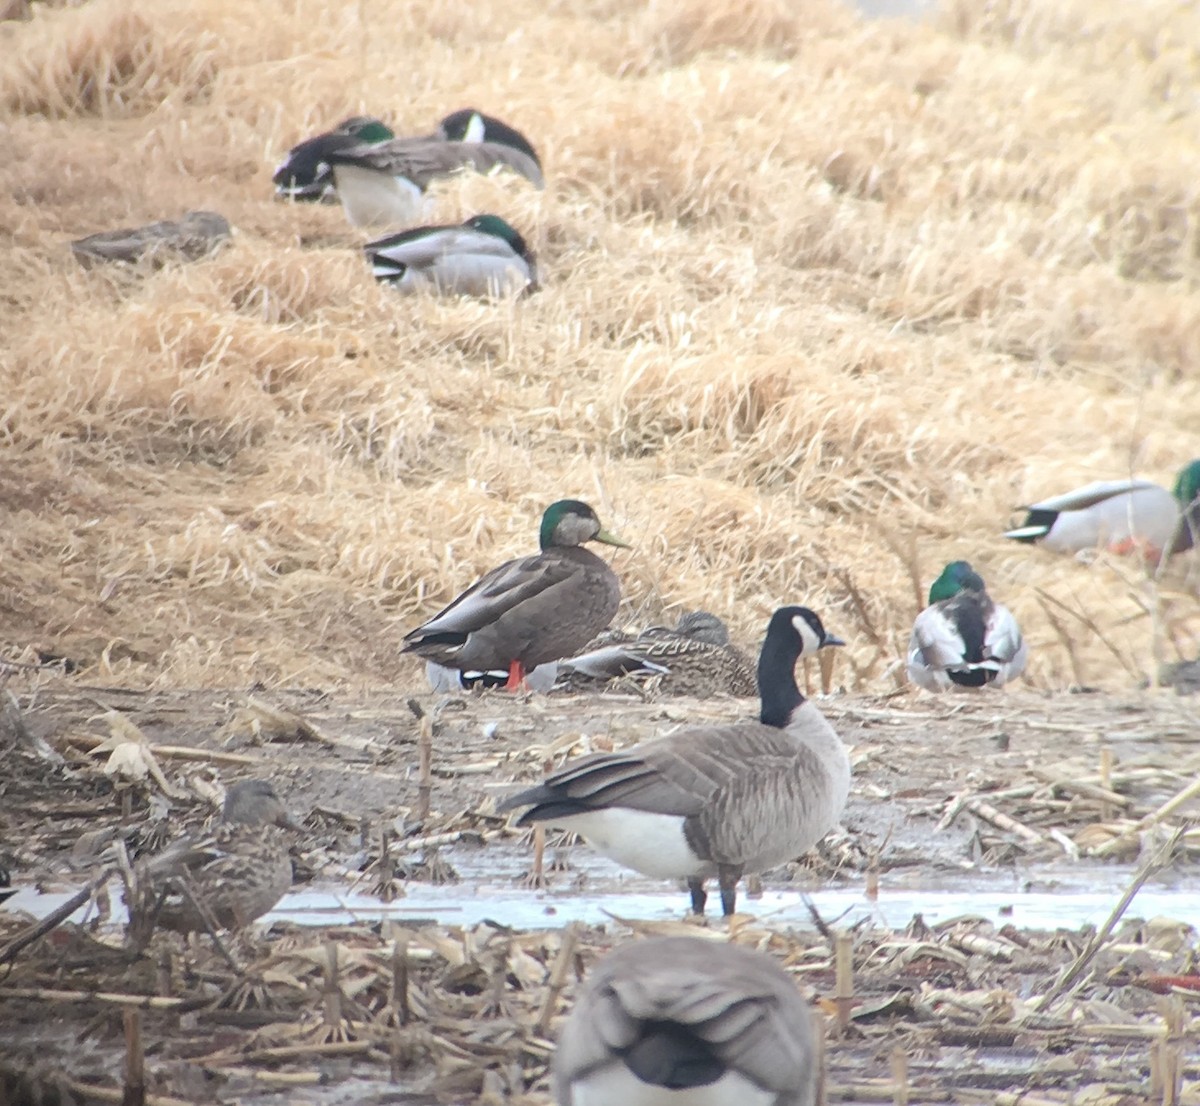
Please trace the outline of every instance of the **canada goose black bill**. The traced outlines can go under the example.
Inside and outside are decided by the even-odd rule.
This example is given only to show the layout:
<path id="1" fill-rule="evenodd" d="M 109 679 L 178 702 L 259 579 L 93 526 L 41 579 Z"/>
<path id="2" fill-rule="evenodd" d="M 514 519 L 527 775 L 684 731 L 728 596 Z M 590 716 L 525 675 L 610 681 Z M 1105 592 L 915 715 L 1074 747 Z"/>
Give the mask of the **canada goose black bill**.
<path id="1" fill-rule="evenodd" d="M 783 607 L 772 615 L 757 666 L 761 705 L 759 720 L 690 729 L 618 752 L 594 754 L 568 764 L 535 787 L 504 800 L 499 810 L 527 807 L 517 824 L 544 822 L 581 834 L 598 852 L 649 877 L 687 879 L 694 913 L 704 912 L 706 877 L 717 876 L 725 915 L 736 911 L 736 884 L 743 874 L 765 871 L 804 853 L 838 823 L 848 794 L 850 767 L 847 749 L 824 717 L 798 691 L 794 671 L 799 656 L 844 642 L 825 631 L 817 615 L 805 607 Z"/>
<path id="2" fill-rule="evenodd" d="M 560 1034 L 552 1066 L 557 1106 L 813 1106 L 819 1079 L 819 1057 L 810 1010 L 791 979 L 769 956 L 732 945 L 691 937 L 662 937 L 631 941 L 615 949 L 595 966 Z"/>

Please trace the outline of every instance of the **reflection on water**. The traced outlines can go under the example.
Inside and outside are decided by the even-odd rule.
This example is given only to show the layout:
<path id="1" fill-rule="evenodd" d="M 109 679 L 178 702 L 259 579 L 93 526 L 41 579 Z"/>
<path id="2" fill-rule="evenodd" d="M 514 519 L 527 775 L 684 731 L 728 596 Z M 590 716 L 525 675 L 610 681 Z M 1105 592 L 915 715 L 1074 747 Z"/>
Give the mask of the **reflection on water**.
<path id="1" fill-rule="evenodd" d="M 683 889 L 630 873 L 580 846 L 569 851 L 570 870 L 551 873 L 552 887 L 536 892 L 519 885 L 530 855 L 517 845 L 496 843 L 484 848 L 448 848 L 441 855 L 461 876 L 458 883 L 438 885 L 413 881 L 404 884 L 404 896 L 387 904 L 366 893 L 367 881 L 352 891 L 350 878 L 295 889 L 264 920 L 319 926 L 391 919 L 471 926 L 486 919 L 518 929 L 550 929 L 577 920 L 593 925 L 616 917 L 645 920 L 680 919 L 689 901 Z M 1038 866 L 1018 877 L 1010 870 L 933 873 L 914 869 L 885 873 L 878 900 L 867 900 L 860 885 L 806 889 L 824 921 L 850 924 L 863 920 L 892 929 L 901 929 L 919 912 L 930 925 L 967 914 L 1027 929 L 1071 929 L 1104 922 L 1133 873 L 1128 866 L 1067 864 Z M 1191 922 L 1200 917 L 1200 894 L 1195 880 L 1181 879 L 1178 887 L 1160 881 L 1141 888 L 1127 914 L 1144 918 L 1161 915 Z M 804 898 L 805 886 L 768 882 L 769 888 L 760 898 L 738 897 L 741 910 L 778 927 L 808 928 L 812 924 Z M 72 893 L 42 894 L 25 887 L 2 905 L 0 910 L 45 916 Z M 112 923 L 124 921 L 119 895 L 112 896 Z M 72 919 L 84 920 L 83 908 Z"/>
<path id="2" fill-rule="evenodd" d="M 485 892 L 457 886 L 409 885 L 406 897 L 387 903 L 359 893 L 341 894 L 333 890 L 306 890 L 287 895 L 265 921 L 285 920 L 305 925 L 331 925 L 388 919 L 470 926 L 488 920 L 521 930 L 557 927 L 576 920 L 591 924 L 605 923 L 613 917 L 643 920 L 681 919 L 687 908 L 686 893 L 636 892 L 588 893 L 491 889 Z M 849 925 L 864 919 L 892 929 L 902 929 L 918 912 L 929 925 L 966 915 L 1023 928 L 1076 930 L 1085 925 L 1100 926 L 1112 910 L 1120 892 L 963 893 L 946 891 L 881 893 L 877 901 L 868 901 L 859 889 L 814 891 L 809 898 L 825 922 Z M 811 928 L 813 922 L 800 892 L 768 891 L 756 900 L 740 899 L 739 908 L 770 924 L 788 928 Z M 1127 914 L 1142 917 L 1161 915 L 1187 920 L 1200 916 L 1200 896 L 1143 887 Z"/>

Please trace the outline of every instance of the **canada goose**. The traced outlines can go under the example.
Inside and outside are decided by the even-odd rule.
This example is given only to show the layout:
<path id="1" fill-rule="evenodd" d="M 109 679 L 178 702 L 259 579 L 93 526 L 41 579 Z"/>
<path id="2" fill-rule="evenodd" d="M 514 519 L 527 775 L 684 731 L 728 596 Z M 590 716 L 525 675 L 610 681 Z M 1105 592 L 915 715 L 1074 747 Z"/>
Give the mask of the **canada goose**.
<path id="1" fill-rule="evenodd" d="M 139 885 L 152 896 L 161 888 L 162 902 L 157 914 L 157 924 L 181 932 L 203 931 L 209 927 L 195 902 L 199 903 L 219 928 L 242 928 L 270 910 L 289 889 L 293 878 L 287 838 L 278 827 L 300 829 L 299 824 L 288 814 L 270 781 L 250 778 L 230 785 L 226 793 L 221 822 L 211 834 L 181 839 L 139 865 Z M 186 887 L 189 894 L 182 894 L 176 881 Z"/>
<path id="2" fill-rule="evenodd" d="M 594 509 L 578 500 L 562 500 L 550 505 L 542 516 L 539 554 L 506 562 L 481 578 L 439 613 L 406 635 L 404 649 L 444 667 L 482 672 L 506 668 L 509 691 L 520 687 L 528 670 L 577 650 L 613 619 L 619 604 L 621 584 L 609 565 L 582 545 L 590 540 L 628 549 L 628 545 L 603 529 Z"/>
<path id="3" fill-rule="evenodd" d="M 503 167 L 522 175 L 540 189 L 545 186 L 538 154 L 523 134 L 507 124 L 470 108 L 448 115 L 433 135 L 411 138 L 386 138 L 380 142 L 376 131 L 363 132 L 359 145 L 328 150 L 324 157 L 332 169 L 336 190 L 350 222 L 355 226 L 402 225 L 426 217 L 425 191 L 434 180 L 469 168 L 484 174 Z"/>
<path id="4" fill-rule="evenodd" d="M 705 697 L 722 694 L 744 697 L 756 696 L 758 689 L 755 667 L 751 659 L 730 642 L 727 628 L 720 618 L 706 610 L 683 613 L 675 628 L 650 627 L 634 637 L 592 643 L 581 653 L 559 662 L 559 674 L 568 687 L 585 687 L 626 675 L 657 675 L 662 677 L 661 688 L 666 694 Z"/>
<path id="5" fill-rule="evenodd" d="M 198 260 L 216 251 L 231 237 L 232 231 L 229 222 L 218 213 L 207 211 L 190 211 L 178 220 L 157 222 L 138 227 L 97 233 L 72 242 L 71 247 L 76 259 L 87 269 L 103 262 L 122 262 L 132 264 L 144 261 L 157 268 L 169 261 Z"/>
<path id="6" fill-rule="evenodd" d="M 596 964 L 562 1030 L 552 1062 L 554 1093 L 559 1106 L 813 1106 L 820 1078 L 819 1053 L 810 1010 L 792 980 L 769 956 L 733 945 L 692 937 L 660 937 L 631 941 L 616 948 Z"/>
<path id="7" fill-rule="evenodd" d="M 976 688 L 988 685 L 999 687 L 1020 675 L 1026 666 L 1028 649 L 1015 618 L 1005 606 L 995 603 L 987 593 L 984 582 L 965 560 L 948 564 L 929 590 L 929 605 L 916 617 L 910 640 L 907 668 L 911 681 L 928 691 L 939 692 L 955 687 Z"/>
<path id="8" fill-rule="evenodd" d="M 544 822 L 581 834 L 595 849 L 620 864 L 653 878 L 687 878 L 693 912 L 702 915 L 706 901 L 705 878 L 717 876 L 724 915 L 735 913 L 737 883 L 743 874 L 762 872 L 806 852 L 838 822 L 848 794 L 850 765 L 846 747 L 822 715 L 799 693 L 793 669 L 800 655 L 844 642 L 826 632 L 816 614 L 804 607 L 777 609 L 770 621 L 757 667 L 761 701 L 760 720 L 689 729 L 618 752 L 593 754 L 561 768 L 537 786 L 504 800 L 499 811 L 528 806 L 517 824 Z"/>
<path id="9" fill-rule="evenodd" d="M 1029 506 L 1022 526 L 1004 533 L 1005 537 L 1022 542 L 1038 544 L 1054 552 L 1073 554 L 1101 547 L 1115 553 L 1141 552 L 1150 563 L 1157 563 L 1163 557 L 1183 552 L 1200 543 L 1200 458 L 1181 469 L 1171 492 L 1152 482 L 1140 479 L 1096 482 Z"/>
<path id="10" fill-rule="evenodd" d="M 497 297 L 508 293 L 537 290 L 537 262 L 521 234 L 499 216 L 482 213 L 456 225 L 417 227 L 370 242 L 364 248 L 376 279 L 404 292 L 430 290 L 442 293 Z"/>

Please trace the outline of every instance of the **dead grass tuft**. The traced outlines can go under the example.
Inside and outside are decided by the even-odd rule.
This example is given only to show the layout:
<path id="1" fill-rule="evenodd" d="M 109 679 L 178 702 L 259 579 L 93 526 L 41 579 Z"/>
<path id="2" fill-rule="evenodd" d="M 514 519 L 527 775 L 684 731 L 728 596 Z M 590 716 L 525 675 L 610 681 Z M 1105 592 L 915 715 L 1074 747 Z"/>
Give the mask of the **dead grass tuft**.
<path id="1" fill-rule="evenodd" d="M 193 27 L 168 28 L 164 20 L 155 21 L 121 3 L 99 0 L 83 9 L 62 12 L 44 11 L 24 34 L 18 60 L 0 70 L 0 101 L 9 111 L 58 117 L 78 115 L 129 116 L 150 112 L 169 96 L 187 102 L 203 94 L 215 76 L 216 38 Z"/>

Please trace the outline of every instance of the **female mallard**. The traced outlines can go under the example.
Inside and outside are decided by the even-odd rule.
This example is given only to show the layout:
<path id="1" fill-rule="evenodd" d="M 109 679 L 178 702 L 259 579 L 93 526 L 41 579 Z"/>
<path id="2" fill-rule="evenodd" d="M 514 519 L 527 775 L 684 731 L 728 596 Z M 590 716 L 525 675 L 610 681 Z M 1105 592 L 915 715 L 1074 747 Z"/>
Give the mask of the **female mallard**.
<path id="1" fill-rule="evenodd" d="M 742 697 L 756 697 L 758 689 L 754 664 L 741 650 L 730 644 L 727 627 L 720 618 L 706 610 L 683 613 L 675 628 L 650 627 L 633 638 L 593 642 L 581 653 L 560 662 L 558 671 L 572 687 L 585 686 L 627 675 L 662 676 L 661 689 L 668 694 L 702 697 L 724 694 Z"/>
<path id="2" fill-rule="evenodd" d="M 230 239 L 232 232 L 229 222 L 219 213 L 208 211 L 190 211 L 178 220 L 164 220 L 137 227 L 101 232 L 73 241 L 70 246 L 76 258 L 84 268 L 91 268 L 99 262 L 147 263 L 155 268 L 174 260 L 198 260 L 214 252 Z"/>
<path id="3" fill-rule="evenodd" d="M 368 243 L 364 248 L 376 279 L 409 293 L 424 289 L 445 293 L 496 297 L 508 293 L 537 290 L 537 262 L 519 232 L 500 217 L 492 214 L 475 215 L 460 225 L 417 227 Z"/>
<path id="4" fill-rule="evenodd" d="M 929 591 L 929 606 L 916 617 L 910 641 L 907 668 L 910 679 L 924 689 L 935 692 L 945 691 L 953 686 L 975 688 L 990 684 L 998 687 L 1022 674 L 1027 660 L 1027 648 L 1015 618 L 1007 608 L 993 602 L 986 592 L 985 583 L 966 561 L 957 561 L 947 565 Z"/>
<path id="5" fill-rule="evenodd" d="M 286 158 L 274 172 L 273 181 L 277 197 L 300 202 L 338 202 L 332 172 L 326 156 L 331 152 L 360 145 L 364 143 L 385 141 L 394 138 L 393 132 L 377 118 L 366 116 L 355 116 L 344 120 L 331 130 L 308 139 L 291 148 Z"/>
<path id="6" fill-rule="evenodd" d="M 650 878 L 687 879 L 693 912 L 702 915 L 707 898 L 705 879 L 717 875 L 724 914 L 735 913 L 737 880 L 789 861 L 808 850 L 838 823 L 848 795 L 850 764 L 846 747 L 821 713 L 799 693 L 793 670 L 800 655 L 844 643 L 826 631 L 816 614 L 804 607 L 784 607 L 772 615 L 758 663 L 761 708 L 759 720 L 684 730 L 619 752 L 593 754 L 561 768 L 537 786 L 506 799 L 498 810 L 527 807 L 517 824 L 544 822 L 582 835 L 599 853 Z"/>
<path id="7" fill-rule="evenodd" d="M 325 151 L 324 160 L 331 166 L 337 193 L 350 222 L 356 226 L 397 226 L 425 217 L 424 193 L 433 181 L 468 168 L 486 174 L 498 168 L 508 168 L 529 179 L 539 190 L 545 186 L 539 158 L 526 137 L 507 124 L 470 108 L 447 115 L 433 135 L 399 139 L 370 127 L 361 132 L 359 144 Z"/>
<path id="8" fill-rule="evenodd" d="M 242 928 L 270 910 L 291 887 L 292 867 L 284 828 L 299 829 L 299 824 L 288 814 L 270 781 L 250 778 L 230 785 L 226 793 L 221 822 L 210 835 L 182 839 L 140 866 L 138 880 L 144 893 L 163 898 L 157 912 L 158 924 L 179 932 L 203 932 L 213 924 L 219 928 Z"/>
<path id="9" fill-rule="evenodd" d="M 1115 553 L 1141 552 L 1151 564 L 1194 547 L 1200 540 L 1200 458 L 1187 464 L 1178 475 L 1171 493 L 1152 482 L 1140 479 L 1096 482 L 1029 506 L 1023 525 L 1004 534 L 1009 539 L 1041 545 L 1055 552 L 1073 554 L 1101 547 Z"/>
<path id="10" fill-rule="evenodd" d="M 628 545 L 603 529 L 593 508 L 577 500 L 561 500 L 547 507 L 540 526 L 540 554 L 509 561 L 485 575 L 434 617 L 406 635 L 403 652 L 411 652 L 446 668 L 484 672 L 497 669 L 508 670 L 507 690 L 519 688 L 529 670 L 578 650 L 613 619 L 619 604 L 621 585 L 609 565 L 582 545 L 590 540 L 628 549 Z"/>
<path id="11" fill-rule="evenodd" d="M 770 956 L 729 943 L 686 936 L 631 939 L 610 953 L 594 967 L 559 1036 L 552 1067 L 557 1106 L 724 1106 L 812 1106 L 817 1100 L 821 1063 L 811 1012 L 794 981 Z"/>

